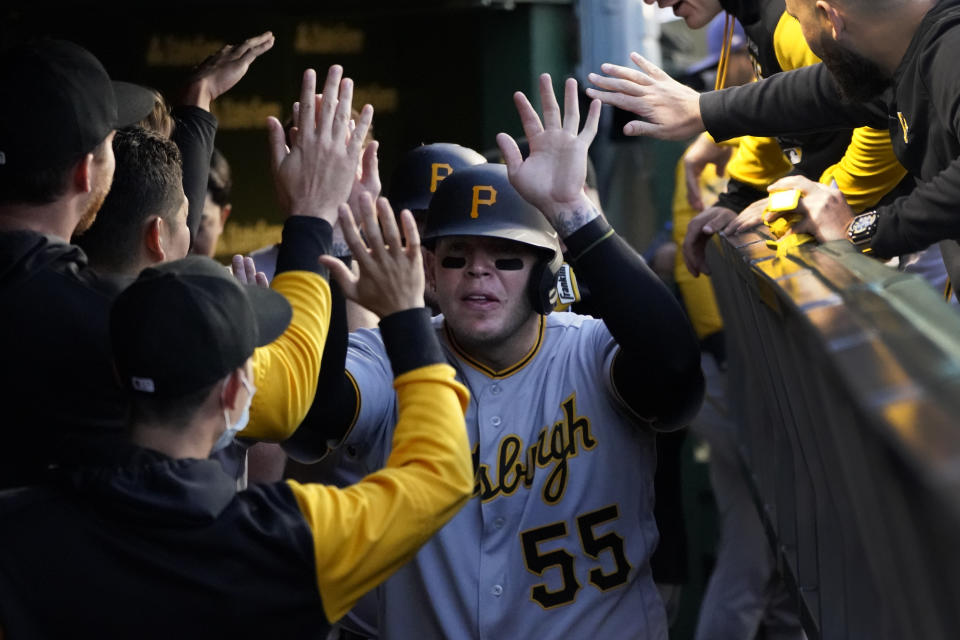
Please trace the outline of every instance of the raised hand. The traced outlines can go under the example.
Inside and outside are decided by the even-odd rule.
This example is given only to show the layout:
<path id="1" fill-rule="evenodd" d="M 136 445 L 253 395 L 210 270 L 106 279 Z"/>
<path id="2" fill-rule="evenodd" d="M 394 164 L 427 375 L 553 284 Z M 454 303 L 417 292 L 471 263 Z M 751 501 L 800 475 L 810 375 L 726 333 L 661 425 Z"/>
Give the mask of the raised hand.
<path id="1" fill-rule="evenodd" d="M 209 110 L 211 101 L 231 89 L 246 73 L 250 65 L 258 56 L 272 48 L 275 41 L 273 33 L 268 31 L 256 36 L 252 37 L 237 45 L 227 45 L 201 62 L 193 72 L 184 94 L 183 102 Z"/>
<path id="2" fill-rule="evenodd" d="M 386 198 L 377 198 L 376 203 L 365 193 L 359 197 L 360 209 L 358 213 L 366 242 L 361 236 L 350 207 L 344 204 L 338 210 L 344 237 L 359 268 L 359 276 L 353 274 L 342 261 L 332 256 L 321 256 L 320 260 L 329 270 L 340 286 L 345 296 L 363 306 L 382 318 L 396 312 L 423 306 L 424 277 L 419 236 L 413 216 L 409 210 L 403 210 L 400 215 L 404 233 L 402 238 L 393 211 Z"/>
<path id="3" fill-rule="evenodd" d="M 353 88 L 352 80 L 342 77 L 342 67 L 333 64 L 327 72 L 322 101 L 316 93 L 316 72 L 310 68 L 304 72 L 299 103 L 297 126 L 291 147 L 287 148 L 282 126 L 276 118 L 268 118 L 271 168 L 279 200 L 289 214 L 316 217 L 326 220 L 332 226 L 336 224 L 338 206 L 346 203 L 352 189 L 362 149 L 363 140 L 372 120 L 373 110 L 370 105 L 364 105 L 359 119 L 352 131 L 350 126 Z"/>
<path id="4" fill-rule="evenodd" d="M 236 280 L 241 284 L 247 284 L 256 285 L 265 288 L 269 288 L 269 283 L 264 272 L 257 272 L 255 263 L 252 258 L 239 255 L 234 255 L 232 259 L 231 270 Z"/>
<path id="5" fill-rule="evenodd" d="M 607 76 L 591 73 L 587 76 L 589 81 L 604 91 L 591 88 L 585 89 L 588 96 L 638 115 L 641 119 L 627 123 L 623 130 L 626 135 L 646 135 L 661 139 L 678 140 L 687 139 L 705 130 L 701 117 L 698 92 L 674 80 L 657 66 L 648 61 L 634 51 L 629 55 L 639 70 L 608 63 L 602 64 L 601 69 Z"/>
<path id="6" fill-rule="evenodd" d="M 497 142 L 506 163 L 511 183 L 520 195 L 540 210 L 563 238 L 599 214 L 584 194 L 583 187 L 586 177 L 587 151 L 597 131 L 601 105 L 599 101 L 592 102 L 582 130 L 578 133 L 580 120 L 576 79 L 568 79 L 565 84 L 563 119 L 553 90 L 549 74 L 542 74 L 538 82 L 543 110 L 543 122 L 523 92 L 515 92 L 514 99 L 530 149 L 529 156 L 524 161 L 515 140 L 504 132 L 497 135 Z"/>
<path id="7" fill-rule="evenodd" d="M 380 196 L 381 187 L 377 154 L 379 142 L 373 141 L 364 148 L 360 166 L 358 170 L 347 202 L 352 212 L 359 212 L 361 208 L 360 201 L 362 195 L 366 194 L 374 201 Z M 334 229 L 332 254 L 336 256 L 349 255 L 349 249 L 344 239 L 342 225 L 338 224 Z"/>

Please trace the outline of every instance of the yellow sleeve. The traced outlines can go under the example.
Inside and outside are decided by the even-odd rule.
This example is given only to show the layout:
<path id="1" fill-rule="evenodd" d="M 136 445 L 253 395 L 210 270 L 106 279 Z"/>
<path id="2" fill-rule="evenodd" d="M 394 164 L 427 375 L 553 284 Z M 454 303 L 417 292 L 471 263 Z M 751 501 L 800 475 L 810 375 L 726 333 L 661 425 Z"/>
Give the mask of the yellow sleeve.
<path id="1" fill-rule="evenodd" d="M 723 325 L 710 279 L 702 274 L 699 278 L 694 278 L 687 269 L 682 257 L 682 252 L 677 250 L 674 268 L 674 276 L 689 317 L 697 335 L 701 339 L 722 329 Z M 697 212 L 688 204 L 683 158 L 677 163 L 676 180 L 673 202 L 673 237 L 677 247 L 681 247 L 688 225 Z M 709 164 L 701 175 L 701 191 L 705 206 L 711 206 L 719 193 L 724 187 L 726 180 L 716 175 L 714 164 Z"/>
<path id="2" fill-rule="evenodd" d="M 291 325 L 274 343 L 254 350 L 254 385 L 257 389 L 252 402 L 249 424 L 239 435 L 259 440 L 280 441 L 289 437 L 304 419 L 314 399 L 322 354 L 329 325 L 331 306 L 330 288 L 326 280 L 317 274 L 306 271 L 289 271 L 276 275 L 270 286 L 285 296 L 293 310 Z"/>
<path id="3" fill-rule="evenodd" d="M 791 171 L 792 166 L 775 139 L 767 137 L 745 136 L 740 139 L 740 143 L 727 166 L 727 172 L 730 177 L 760 190 L 764 190 L 768 186 Z"/>
<path id="4" fill-rule="evenodd" d="M 795 18 L 784 12 L 779 21 L 774 33 L 774 44 L 775 54 L 782 70 L 789 71 L 819 63 L 820 59 L 811 51 L 803 35 L 800 24 Z"/>
<path id="5" fill-rule="evenodd" d="M 356 484 L 344 489 L 315 484 L 301 485 L 294 481 L 287 481 L 313 534 L 318 586 L 327 619 L 333 623 L 347 613 L 361 596 L 382 582 L 413 557 L 417 550 L 463 506 L 473 493 L 474 475 L 464 418 L 470 395 L 467 389 L 454 379 L 455 371 L 444 363 L 411 370 L 395 379 L 399 412 L 392 443 L 392 451 L 384 469 L 371 474 Z"/>
<path id="6" fill-rule="evenodd" d="M 860 212 L 873 206 L 905 177 L 907 172 L 895 157 L 888 131 L 864 127 L 854 129 L 850 144 L 840 161 L 825 170 L 819 182 L 829 184 L 834 180 L 854 212 Z"/>

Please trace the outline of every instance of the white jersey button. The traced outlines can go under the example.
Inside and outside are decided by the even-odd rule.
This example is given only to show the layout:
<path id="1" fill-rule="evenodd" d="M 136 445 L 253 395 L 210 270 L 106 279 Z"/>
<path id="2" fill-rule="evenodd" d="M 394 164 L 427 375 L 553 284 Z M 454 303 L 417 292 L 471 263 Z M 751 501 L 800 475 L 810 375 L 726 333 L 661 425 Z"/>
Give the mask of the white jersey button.
<path id="1" fill-rule="evenodd" d="M 498 395 L 500 394 L 502 390 L 501 386 L 494 384 L 491 388 L 491 393 L 494 395 Z"/>
<path id="2" fill-rule="evenodd" d="M 505 523 L 505 519 L 503 517 L 499 517 L 494 520 L 494 527 L 498 529 L 503 527 Z"/>
<path id="3" fill-rule="evenodd" d="M 499 426 L 501 423 L 501 418 L 498 416 L 493 416 L 490 420 L 491 424 L 494 426 Z"/>
<path id="4" fill-rule="evenodd" d="M 498 584 L 499 585 L 494 585 L 492 589 L 491 590 L 492 595 L 496 597 L 498 597 L 502 594 L 503 590 L 502 586 Z"/>

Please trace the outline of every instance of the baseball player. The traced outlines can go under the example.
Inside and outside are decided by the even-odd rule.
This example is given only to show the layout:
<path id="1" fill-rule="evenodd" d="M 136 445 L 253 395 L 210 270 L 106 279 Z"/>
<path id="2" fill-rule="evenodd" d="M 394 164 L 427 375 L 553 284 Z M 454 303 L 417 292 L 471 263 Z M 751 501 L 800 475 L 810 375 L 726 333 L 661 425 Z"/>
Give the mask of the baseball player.
<path id="1" fill-rule="evenodd" d="M 421 233 L 430 200 L 440 183 L 454 171 L 485 162 L 484 157 L 472 149 L 451 143 L 435 143 L 415 147 L 404 154 L 392 175 L 390 201 L 395 211 L 411 210 Z M 356 483 L 377 468 L 369 468 L 353 447 L 341 447 L 318 461 L 311 451 L 315 449 L 311 440 L 318 431 L 308 428 L 297 431 L 282 447 L 298 462 L 317 462 L 309 465 L 294 465 L 288 468 L 289 477 L 343 487 Z M 333 638 L 377 638 L 377 600 L 375 590 L 362 597 L 348 614 L 337 623 Z M 338 323 L 344 323 L 352 331 L 359 328 L 376 326 L 376 315 L 371 323 L 358 325 L 356 319 L 372 315 L 361 307 L 366 316 L 351 312 L 350 302 L 345 307 L 334 308 L 330 324 L 336 332 Z M 306 420 L 307 424 L 326 420 L 329 398 L 318 395 Z M 427 289 L 423 295 L 428 306 L 435 307 L 435 302 Z M 341 293 L 334 282 L 334 295 Z M 350 262 L 351 258 L 347 256 L 344 261 Z M 326 451 L 323 445 L 319 452 Z"/>
<path id="2" fill-rule="evenodd" d="M 566 81 L 564 121 L 547 74 L 540 79 L 543 122 L 522 92 L 514 97 L 531 150 L 524 162 L 515 141 L 503 133 L 497 139 L 508 166 L 484 164 L 458 170 L 441 182 L 429 206 L 424 237 L 427 253 L 427 276 L 443 314 L 434 318 L 433 329 L 458 377 L 472 392 L 466 416 L 476 475 L 474 499 L 379 591 L 379 631 L 382 638 L 525 638 L 553 634 L 563 637 L 667 638 L 665 614 L 647 563 L 658 539 L 653 513 L 654 432 L 679 427 L 696 412 L 703 392 L 697 341 L 677 302 L 632 249 L 603 220 L 583 193 L 587 150 L 597 128 L 600 103 L 593 103 L 580 134 L 575 80 Z M 399 404 L 393 391 L 387 350 L 378 330 L 360 330 L 350 336 L 343 375 L 321 376 L 320 393 L 331 399 L 320 442 L 340 440 L 377 468 L 387 459 Z M 564 240 L 580 277 L 587 281 L 602 319 L 566 313 L 551 313 L 560 261 L 558 234 Z M 350 215 L 341 215 L 346 238 L 363 269 L 360 238 Z M 350 298 L 353 274 L 334 265 L 332 272 Z M 376 232 L 374 220 L 364 220 L 367 237 Z M 410 334 L 411 345 L 430 338 Z"/>

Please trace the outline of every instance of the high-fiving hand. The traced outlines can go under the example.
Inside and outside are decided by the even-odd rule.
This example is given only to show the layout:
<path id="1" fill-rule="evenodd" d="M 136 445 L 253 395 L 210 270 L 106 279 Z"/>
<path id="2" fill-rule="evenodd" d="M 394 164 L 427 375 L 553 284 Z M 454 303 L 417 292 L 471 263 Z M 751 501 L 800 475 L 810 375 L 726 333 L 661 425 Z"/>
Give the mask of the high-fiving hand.
<path id="1" fill-rule="evenodd" d="M 353 83 L 349 78 L 342 78 L 342 68 L 336 64 L 329 68 L 324 88 L 322 101 L 316 94 L 316 72 L 310 68 L 304 72 L 295 132 L 291 136 L 291 147 L 287 147 L 282 126 L 276 118 L 268 118 L 271 167 L 279 199 L 290 215 L 302 215 L 322 218 L 332 225 L 336 224 L 338 207 L 346 203 L 354 183 L 364 137 L 372 121 L 373 109 L 370 105 L 363 106 L 359 120 L 353 128 L 350 124 L 351 118 Z"/>
<path id="2" fill-rule="evenodd" d="M 377 198 L 376 203 L 365 193 L 359 196 L 360 209 L 356 214 L 363 229 L 363 238 L 355 221 L 355 214 L 346 203 L 339 208 L 339 216 L 345 240 L 359 268 L 359 276 L 353 274 L 341 260 L 332 256 L 321 256 L 320 260 L 330 271 L 346 297 L 382 317 L 404 310 L 423 306 L 424 277 L 419 236 L 414 218 L 409 210 L 403 210 L 400 217 L 403 228 L 402 238 L 392 209 L 386 198 Z"/>
<path id="3" fill-rule="evenodd" d="M 511 183 L 521 196 L 536 207 L 544 214 L 561 236 L 565 237 L 590 220 L 597 217 L 598 213 L 583 191 L 587 168 L 587 151 L 597 132 L 601 106 L 599 101 L 592 101 L 582 130 L 578 133 L 580 118 L 576 79 L 568 79 L 565 84 L 565 101 L 563 118 L 548 74 L 541 74 L 539 84 L 543 113 L 543 121 L 522 92 L 514 93 L 514 99 L 530 149 L 529 156 L 524 161 L 515 139 L 504 133 L 497 134 L 497 142 L 506 163 Z"/>
<path id="4" fill-rule="evenodd" d="M 586 95 L 640 116 L 641 120 L 631 121 L 624 126 L 624 133 L 631 136 L 646 135 L 661 139 L 678 140 L 687 139 L 705 130 L 700 112 L 698 92 L 676 81 L 654 64 L 634 52 L 630 54 L 633 62 L 638 66 L 639 70 L 608 63 L 602 64 L 601 69 L 607 76 L 589 73 L 588 80 L 604 91 L 591 88 L 586 89 Z"/>

